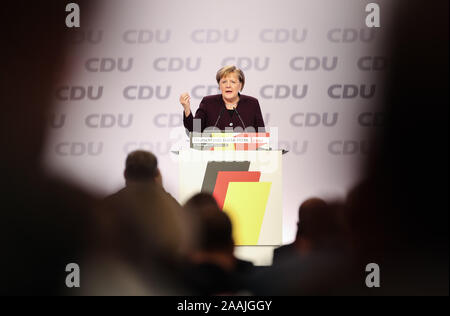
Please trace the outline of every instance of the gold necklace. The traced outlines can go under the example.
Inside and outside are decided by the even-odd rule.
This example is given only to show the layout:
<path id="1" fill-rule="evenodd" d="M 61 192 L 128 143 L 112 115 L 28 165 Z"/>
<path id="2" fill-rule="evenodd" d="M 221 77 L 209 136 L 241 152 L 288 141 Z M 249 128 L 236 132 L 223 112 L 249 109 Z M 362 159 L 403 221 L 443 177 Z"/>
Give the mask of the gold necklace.
<path id="1" fill-rule="evenodd" d="M 224 101 L 225 103 L 228 110 L 228 107 L 232 107 L 230 108 L 235 109 L 237 106 L 239 102 L 239 98 L 237 102 L 232 104 L 228 103 L 227 104 L 224 99 Z"/>

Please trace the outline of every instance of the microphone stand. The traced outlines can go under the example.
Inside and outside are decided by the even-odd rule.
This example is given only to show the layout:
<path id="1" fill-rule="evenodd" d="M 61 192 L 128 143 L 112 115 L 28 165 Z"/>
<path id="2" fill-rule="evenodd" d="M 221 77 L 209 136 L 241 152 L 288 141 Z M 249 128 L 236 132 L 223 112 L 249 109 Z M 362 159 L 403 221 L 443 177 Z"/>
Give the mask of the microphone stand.
<path id="1" fill-rule="evenodd" d="M 223 113 L 226 107 L 223 107 L 220 113 L 219 114 L 219 115 L 214 125 L 213 129 L 216 128 L 217 124 Z"/>
<path id="2" fill-rule="evenodd" d="M 236 113 L 238 116 L 238 117 L 243 125 L 244 129 L 245 132 L 246 127 L 238 111 L 237 112 L 237 107 L 234 107 L 234 109 Z"/>

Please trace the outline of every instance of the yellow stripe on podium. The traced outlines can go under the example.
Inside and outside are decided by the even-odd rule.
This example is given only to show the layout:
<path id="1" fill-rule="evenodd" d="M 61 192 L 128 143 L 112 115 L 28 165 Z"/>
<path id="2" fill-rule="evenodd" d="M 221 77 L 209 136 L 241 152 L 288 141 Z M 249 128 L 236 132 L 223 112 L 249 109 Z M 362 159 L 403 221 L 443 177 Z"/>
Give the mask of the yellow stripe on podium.
<path id="1" fill-rule="evenodd" d="M 265 213 L 271 186 L 271 182 L 230 182 L 228 188 L 223 209 L 230 217 L 233 227 L 233 238 L 237 246 L 257 245 Z"/>

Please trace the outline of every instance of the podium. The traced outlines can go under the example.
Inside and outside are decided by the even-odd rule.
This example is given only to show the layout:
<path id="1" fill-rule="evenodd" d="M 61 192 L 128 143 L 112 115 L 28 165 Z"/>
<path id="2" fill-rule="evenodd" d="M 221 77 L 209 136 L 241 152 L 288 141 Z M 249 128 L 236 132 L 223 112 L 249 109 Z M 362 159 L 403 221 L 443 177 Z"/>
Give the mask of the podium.
<path id="1" fill-rule="evenodd" d="M 236 246 L 273 246 L 282 245 L 282 150 L 270 150 L 269 143 L 269 133 L 206 133 L 197 136 L 190 134 L 191 146 L 179 152 L 179 174 L 180 202 L 184 203 L 197 192 L 205 192 L 213 194 L 220 208 L 229 215 L 233 226 L 233 236 Z"/>

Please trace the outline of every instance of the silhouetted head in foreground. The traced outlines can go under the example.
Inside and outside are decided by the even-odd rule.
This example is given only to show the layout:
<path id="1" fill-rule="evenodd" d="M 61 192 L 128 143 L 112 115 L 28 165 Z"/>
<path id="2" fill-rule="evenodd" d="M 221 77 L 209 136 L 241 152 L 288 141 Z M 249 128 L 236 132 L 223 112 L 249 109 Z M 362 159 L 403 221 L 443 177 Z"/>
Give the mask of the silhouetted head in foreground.
<path id="1" fill-rule="evenodd" d="M 386 77 L 387 91 L 382 107 L 386 117 L 386 123 L 375 135 L 376 149 L 370 156 L 366 179 L 348 194 L 348 220 L 359 265 L 357 271 L 363 271 L 366 264 L 373 262 L 380 265 L 382 280 L 381 288 L 369 290 L 371 294 L 393 294 L 397 295 L 412 294 L 448 294 L 448 20 L 448 1 L 409 1 L 399 8 L 393 24 L 389 55 L 391 67 Z M 364 281 L 359 283 L 364 289 Z"/>
<path id="2" fill-rule="evenodd" d="M 67 50 L 66 38 L 72 31 L 65 26 L 65 2 L 51 0 L 42 2 L 24 1 L 3 1 L 0 13 L 0 20 L 4 43 L 0 52 L 0 60 L 2 73 L 0 77 L 2 113 L 0 117 L 0 145 L 2 152 L 0 159 L 2 201 L 0 225 L 0 247 L 2 251 L 2 259 L 0 265 L 0 294 L 24 294 L 37 295 L 74 294 L 76 289 L 70 289 L 66 287 L 65 279 L 68 274 L 65 269 L 70 262 L 80 264 L 88 248 L 92 230 L 90 212 L 93 202 L 89 195 L 69 184 L 49 178 L 40 165 L 46 131 L 48 113 L 51 112 L 53 85 L 66 74 L 63 65 Z M 84 8 L 87 19 L 90 6 L 88 2 L 76 1 Z"/>
<path id="3" fill-rule="evenodd" d="M 140 150 L 131 152 L 127 157 L 125 170 L 124 175 L 127 185 L 134 183 L 150 182 L 154 182 L 162 186 L 162 177 L 158 165 L 156 156 L 151 152 Z"/>

